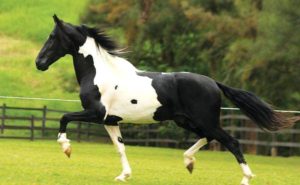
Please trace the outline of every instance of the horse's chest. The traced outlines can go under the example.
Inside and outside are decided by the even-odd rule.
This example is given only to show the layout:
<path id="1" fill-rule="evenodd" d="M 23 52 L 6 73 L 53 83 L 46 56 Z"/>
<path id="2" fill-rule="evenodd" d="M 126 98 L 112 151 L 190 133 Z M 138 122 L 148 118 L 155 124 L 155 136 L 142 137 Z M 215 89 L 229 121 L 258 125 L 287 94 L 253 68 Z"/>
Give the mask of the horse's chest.
<path id="1" fill-rule="evenodd" d="M 99 88 L 101 95 L 101 102 L 105 107 L 107 111 L 107 115 L 111 115 L 116 116 L 122 118 L 121 123 L 151 123 L 156 122 L 153 118 L 155 112 L 161 105 L 157 98 L 157 94 L 155 90 L 151 84 L 152 80 L 147 77 L 140 77 L 139 76 L 126 79 L 120 79 L 113 83 L 112 82 L 104 87 L 101 88 L 101 84 Z"/>

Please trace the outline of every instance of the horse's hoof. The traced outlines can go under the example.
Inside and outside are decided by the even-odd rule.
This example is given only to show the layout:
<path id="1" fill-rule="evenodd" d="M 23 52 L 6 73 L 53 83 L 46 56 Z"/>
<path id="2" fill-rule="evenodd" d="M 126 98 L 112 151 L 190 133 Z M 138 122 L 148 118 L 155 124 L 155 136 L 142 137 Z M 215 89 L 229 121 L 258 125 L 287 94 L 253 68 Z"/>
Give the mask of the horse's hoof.
<path id="1" fill-rule="evenodd" d="M 115 181 L 126 182 L 126 180 L 130 178 L 132 176 L 129 174 L 122 174 L 118 176 L 115 178 Z"/>
<path id="2" fill-rule="evenodd" d="M 64 151 L 64 152 L 67 156 L 69 159 L 71 156 L 71 147 L 69 147 L 69 148 Z"/>
<path id="3" fill-rule="evenodd" d="M 241 185 L 249 185 L 250 180 L 254 177 L 256 176 L 254 174 L 250 174 L 252 175 L 244 176 L 241 182 Z"/>
<path id="4" fill-rule="evenodd" d="M 247 174 L 249 175 L 244 175 L 244 176 L 241 182 L 241 185 L 249 185 L 250 180 L 254 177 L 256 176 L 253 174 Z"/>
<path id="5" fill-rule="evenodd" d="M 118 177 L 115 178 L 115 181 L 124 182 L 126 182 L 126 178 L 118 176 Z"/>
<path id="6" fill-rule="evenodd" d="M 71 150 L 71 146 L 69 142 L 64 142 L 66 143 L 62 143 L 62 147 L 63 151 L 67 156 L 69 158 L 70 158 L 72 149 Z"/>
<path id="7" fill-rule="evenodd" d="M 194 167 L 195 162 L 196 160 L 194 156 L 185 156 L 184 154 L 184 163 L 186 167 L 190 174 L 192 174 Z"/>
<path id="8" fill-rule="evenodd" d="M 186 167 L 190 174 L 192 174 L 194 167 L 194 162 L 190 162 L 192 163 L 189 163 Z"/>
<path id="9" fill-rule="evenodd" d="M 249 185 L 249 183 L 247 182 L 241 182 L 241 185 Z"/>

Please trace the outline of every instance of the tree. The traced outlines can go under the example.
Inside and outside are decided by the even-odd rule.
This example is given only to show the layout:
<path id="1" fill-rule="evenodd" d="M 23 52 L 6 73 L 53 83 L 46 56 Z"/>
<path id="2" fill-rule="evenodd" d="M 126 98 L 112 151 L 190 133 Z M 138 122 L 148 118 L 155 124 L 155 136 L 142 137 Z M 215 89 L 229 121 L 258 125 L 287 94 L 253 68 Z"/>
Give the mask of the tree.
<path id="1" fill-rule="evenodd" d="M 300 100 L 299 87 L 299 56 L 299 13 L 297 9 L 299 2 L 295 0 L 274 1 L 270 0 L 169 0 L 162 1 L 148 0 L 135 0 L 119 1 L 110 0 L 106 1 L 92 1 L 86 13 L 82 18 L 82 22 L 95 24 L 101 27 L 106 27 L 111 34 L 125 45 L 129 46 L 130 52 L 128 56 L 131 62 L 143 69 L 155 71 L 189 71 L 207 75 L 215 79 L 237 87 L 242 87 L 252 91 L 281 107 L 297 107 Z"/>
<path id="2" fill-rule="evenodd" d="M 257 24 L 258 33 L 254 40 L 244 39 L 245 40 L 240 40 L 231 46 L 232 52 L 227 55 L 232 62 L 242 64 L 240 68 L 242 77 L 241 80 L 247 82 L 247 88 L 253 89 L 259 94 L 266 97 L 278 106 L 287 108 L 291 107 L 298 108 L 300 97 L 300 87 L 298 84 L 300 80 L 299 71 L 300 73 L 300 59 L 299 55 L 300 51 L 300 13 L 297 8 L 300 6 L 300 2 L 295 0 L 275 1 L 269 0 L 265 0 L 263 6 L 262 11 L 258 13 Z"/>
<path id="3" fill-rule="evenodd" d="M 130 57 L 133 62 L 143 68 L 152 70 L 173 71 L 190 71 L 216 77 L 218 68 L 222 62 L 228 47 L 241 32 L 239 28 L 244 20 L 238 17 L 234 17 L 230 11 L 234 9 L 234 1 L 229 0 L 225 1 L 185 1 L 180 1 L 172 0 L 160 1 L 146 0 L 142 1 L 130 0 L 125 4 L 121 1 L 112 1 L 98 2 L 91 5 L 87 14 L 83 18 L 84 22 L 89 21 L 93 23 L 99 22 L 101 27 L 114 27 L 114 30 L 122 30 L 123 34 L 126 38 L 126 44 L 131 46 L 132 53 Z"/>

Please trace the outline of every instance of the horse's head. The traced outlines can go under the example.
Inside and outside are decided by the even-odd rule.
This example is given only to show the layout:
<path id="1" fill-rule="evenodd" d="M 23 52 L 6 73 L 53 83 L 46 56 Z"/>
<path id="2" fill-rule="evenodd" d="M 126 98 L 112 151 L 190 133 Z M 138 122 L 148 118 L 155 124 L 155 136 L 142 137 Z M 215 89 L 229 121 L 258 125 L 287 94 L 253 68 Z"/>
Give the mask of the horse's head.
<path id="1" fill-rule="evenodd" d="M 53 17 L 55 24 L 55 26 L 53 30 L 50 34 L 42 49 L 40 51 L 36 59 L 36 65 L 37 69 L 44 71 L 48 69 L 51 64 L 52 64 L 60 58 L 66 55 L 67 54 L 73 54 L 73 53 L 78 51 L 79 46 L 83 44 L 86 38 L 82 32 L 81 33 L 80 27 L 72 25 L 68 23 L 66 23 L 61 20 L 55 15 Z"/>

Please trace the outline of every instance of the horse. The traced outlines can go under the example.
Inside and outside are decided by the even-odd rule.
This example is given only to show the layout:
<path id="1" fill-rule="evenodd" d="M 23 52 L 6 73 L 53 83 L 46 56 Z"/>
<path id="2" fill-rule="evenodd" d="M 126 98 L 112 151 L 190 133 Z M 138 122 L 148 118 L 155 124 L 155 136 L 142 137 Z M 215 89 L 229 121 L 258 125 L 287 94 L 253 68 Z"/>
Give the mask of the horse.
<path id="1" fill-rule="evenodd" d="M 120 155 L 123 172 L 114 179 L 120 181 L 126 181 L 131 175 L 131 168 L 127 159 L 124 142 L 118 124 L 125 123 L 145 124 L 157 123 L 167 120 L 172 120 L 180 127 L 196 134 L 200 139 L 183 154 L 184 164 L 191 174 L 195 163 L 195 153 L 202 147 L 211 141 L 216 140 L 226 147 L 235 157 L 243 172 L 241 185 L 249 185 L 250 179 L 254 176 L 240 149 L 238 141 L 223 130 L 220 125 L 221 92 L 262 129 L 273 131 L 292 126 L 296 120 L 286 118 L 281 114 L 273 110 L 271 106 L 264 102 L 252 93 L 227 86 L 204 75 L 186 72 L 174 72 L 170 73 L 158 72 L 150 72 L 139 70 L 123 57 L 117 44 L 101 30 L 83 25 L 75 25 L 65 22 L 54 15 L 53 17 L 55 25 L 47 40 L 36 58 L 36 66 L 38 70 L 45 71 L 55 62 L 62 57 L 68 54 L 72 56 L 75 73 L 80 89 L 80 98 L 83 111 L 67 113 L 62 116 L 57 140 L 65 154 L 70 158 L 71 152 L 71 145 L 66 133 L 67 124 L 72 121 L 79 121 L 103 124 L 117 150 Z"/>

